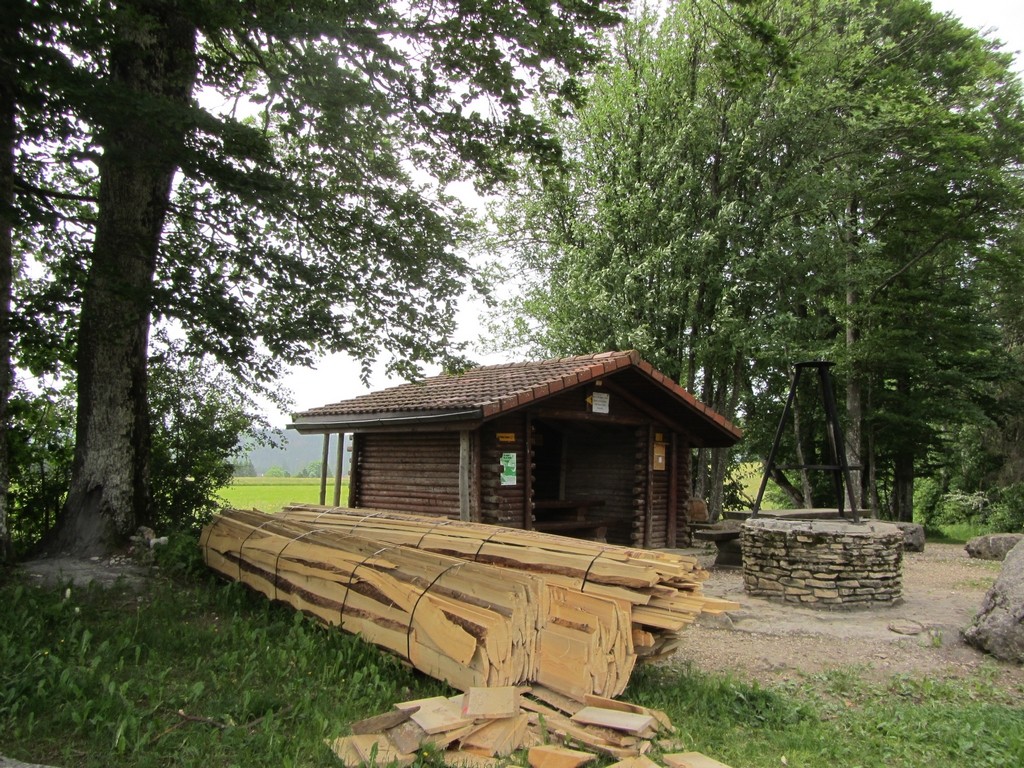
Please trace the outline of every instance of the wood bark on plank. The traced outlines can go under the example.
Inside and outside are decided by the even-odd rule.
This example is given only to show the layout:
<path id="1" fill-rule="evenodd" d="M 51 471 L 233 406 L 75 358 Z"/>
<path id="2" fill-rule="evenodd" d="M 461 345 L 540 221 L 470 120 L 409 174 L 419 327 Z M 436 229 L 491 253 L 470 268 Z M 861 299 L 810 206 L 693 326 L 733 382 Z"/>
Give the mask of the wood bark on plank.
<path id="1" fill-rule="evenodd" d="M 353 735 L 362 735 L 382 732 L 408 721 L 412 713 L 417 710 L 416 709 L 396 710 L 354 722 L 350 727 Z"/>
<path id="2" fill-rule="evenodd" d="M 616 696 L 627 684 L 634 661 L 628 603 L 576 591 L 529 572 L 504 569 L 368 538 L 348 530 L 238 510 L 228 510 L 205 528 L 200 541 L 207 564 L 223 575 L 242 582 L 272 599 L 283 601 L 330 624 L 351 631 L 409 661 L 420 670 L 464 690 L 476 686 L 506 686 L 539 679 L 576 697 L 593 692 Z M 575 662 L 553 675 L 558 659 L 545 657 L 541 645 L 551 649 L 571 649 Z"/>
<path id="3" fill-rule="evenodd" d="M 291 505 L 281 515 L 311 524 L 342 528 L 385 541 L 390 541 L 505 568 L 543 574 L 549 581 L 590 594 L 622 600 L 645 610 L 632 610 L 633 633 L 639 640 L 636 651 L 643 660 L 664 657 L 676 645 L 678 634 L 702 612 L 714 613 L 735 609 L 737 604 L 702 595 L 701 582 L 708 576 L 693 559 L 673 554 L 619 547 L 525 531 L 417 515 L 405 515 L 387 510 L 325 508 L 313 505 Z"/>

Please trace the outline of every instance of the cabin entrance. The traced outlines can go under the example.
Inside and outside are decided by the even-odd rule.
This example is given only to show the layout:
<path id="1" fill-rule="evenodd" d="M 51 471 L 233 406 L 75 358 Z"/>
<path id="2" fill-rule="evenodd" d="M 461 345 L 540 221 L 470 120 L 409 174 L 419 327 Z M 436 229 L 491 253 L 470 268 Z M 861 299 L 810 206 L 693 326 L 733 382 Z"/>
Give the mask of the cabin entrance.
<path id="1" fill-rule="evenodd" d="M 564 495 L 565 443 L 561 429 L 553 423 L 534 420 L 533 445 L 534 476 L 533 483 L 534 501 L 549 501 L 562 500 Z"/>
<path id="2" fill-rule="evenodd" d="M 635 428 L 616 425 L 600 425 L 577 420 L 534 419 L 532 437 L 533 484 L 532 491 L 535 525 L 536 529 L 602 539 L 612 543 L 628 545 L 632 543 L 632 520 L 634 513 L 635 457 L 639 435 Z"/>

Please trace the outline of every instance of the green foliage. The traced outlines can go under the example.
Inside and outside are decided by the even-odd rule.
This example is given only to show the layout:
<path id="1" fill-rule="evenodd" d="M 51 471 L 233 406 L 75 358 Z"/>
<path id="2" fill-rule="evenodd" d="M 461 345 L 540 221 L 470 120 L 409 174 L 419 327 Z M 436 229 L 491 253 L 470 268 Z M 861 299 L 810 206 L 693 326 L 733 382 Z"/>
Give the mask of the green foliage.
<path id="1" fill-rule="evenodd" d="M 50 269 L 44 277 L 23 285 L 23 301 L 40 311 L 32 323 L 42 350 L 72 335 L 84 293 L 98 203 L 97 169 L 73 164 L 123 134 L 154 142 L 152 162 L 168 163 L 180 172 L 158 256 L 151 308 L 155 317 L 176 319 L 193 349 L 213 356 L 246 381 L 268 380 L 281 360 L 302 362 L 321 349 L 343 350 L 369 363 L 384 351 L 394 371 L 413 373 L 417 362 L 450 357 L 454 299 L 467 287 L 468 267 L 454 247 L 471 228 L 465 211 L 445 189 L 452 181 L 472 179 L 489 186 L 510 175 L 509 158 L 521 153 L 547 163 L 558 161 L 558 147 L 523 107 L 533 92 L 572 98 L 575 77 L 597 57 L 591 32 L 617 23 L 619 14 L 597 1 L 480 7 L 468 18 L 457 2 L 345 4 L 307 2 L 301 14 L 282 13 L 272 4 L 243 9 L 229 2 L 214 2 L 171 9 L 169 4 L 146 5 L 128 13 L 118 4 L 102 2 L 85 12 L 76 4 L 55 3 L 45 12 L 19 0 L 15 7 L 25 22 L 15 60 L 24 108 L 32 115 L 24 144 L 17 147 L 20 176 L 18 207 L 25 211 L 24 250 Z M 103 77 L 113 57 L 137 54 L 124 40 L 145 40 L 149 55 L 195 63 L 176 72 L 149 68 L 148 79 L 116 85 Z M 48 228 L 54 220 L 89 222 L 84 232 Z"/>
<path id="2" fill-rule="evenodd" d="M 938 508 L 942 498 L 942 489 L 940 483 L 935 478 L 920 478 L 915 481 L 914 498 L 914 521 L 923 525 L 927 534 L 933 536 L 940 533 L 938 514 Z"/>
<path id="3" fill-rule="evenodd" d="M 233 464 L 233 476 L 237 478 L 240 477 L 256 477 L 257 475 L 255 467 L 251 460 L 247 460 L 243 462 Z"/>
<path id="4" fill-rule="evenodd" d="M 173 532 L 168 535 L 167 544 L 153 548 L 154 564 L 165 574 L 176 580 L 189 580 L 198 582 L 213 581 L 213 574 L 207 567 L 203 560 L 203 556 L 194 536 L 187 533 Z"/>
<path id="5" fill-rule="evenodd" d="M 233 472 L 232 458 L 241 444 L 257 440 L 264 425 L 246 391 L 218 367 L 200 359 L 189 359 L 172 346 L 164 346 L 153 359 L 150 383 L 152 442 L 151 468 L 153 496 L 150 514 L 139 519 L 162 533 L 174 530 L 195 532 L 219 505 L 218 491 L 230 482 Z M 22 555 L 38 544 L 53 529 L 66 497 L 72 467 L 75 415 L 73 392 L 50 388 L 39 393 L 19 390 L 10 405 L 12 428 L 6 432 L 12 476 L 9 498 L 9 519 L 16 550 Z"/>
<path id="6" fill-rule="evenodd" d="M 527 283 L 509 303 L 523 342 L 552 355 L 631 347 L 725 415 L 743 421 L 746 456 L 766 455 L 782 407 L 792 362 L 814 358 L 836 360 L 840 399 L 849 390 L 848 415 L 861 438 L 857 447 L 884 511 L 906 517 L 914 474 L 950 464 L 950 449 L 963 428 L 989 427 L 1015 400 L 1007 394 L 1024 375 L 1006 330 L 1017 329 L 1015 288 L 1021 285 L 1019 221 L 1024 199 L 1019 168 L 1024 159 L 1024 98 L 1007 56 L 978 34 L 916 0 L 889 0 L 869 5 L 851 0 L 796 0 L 738 8 L 709 0 L 684 0 L 660 16 L 642 14 L 616 35 L 607 64 L 595 77 L 587 104 L 557 126 L 572 161 L 563 175 L 526 174 L 512 200 L 497 212 L 504 261 Z M 723 468 L 698 465 L 695 481 L 721 483 Z M 806 442 L 805 463 L 822 463 L 823 442 Z M 1001 430 L 1009 454 L 1016 417 Z M 786 435 L 786 455 L 792 460 L 797 437 Z"/>
<path id="7" fill-rule="evenodd" d="M 305 2 L 297 13 L 272 3 L 146 1 L 75 3 L 13 0 L 0 23 L 5 55 L 0 63 L 1 126 L 15 129 L 3 151 L 3 194 L 14 190 L 12 226 L 4 229 L 25 259 L 17 270 L 14 323 L 0 322 L 0 350 L 18 333 L 18 365 L 39 374 L 66 365 L 75 372 L 79 431 L 69 492 L 56 544 L 94 553 L 125 537 L 146 517 L 150 500 L 147 385 L 150 327 L 171 327 L 184 336 L 183 349 L 196 359 L 213 359 L 252 392 L 274 379 L 286 363 L 309 363 L 324 351 L 345 352 L 362 362 L 364 378 L 381 357 L 390 371 L 413 377 L 426 362 L 463 363 L 453 338 L 456 300 L 473 282 L 460 245 L 475 228 L 470 215 L 448 188 L 457 181 L 492 186 L 510 177 L 513 156 L 550 166 L 560 162 L 560 147 L 527 107 L 532 94 L 573 101 L 579 94 L 575 78 L 598 57 L 593 34 L 620 21 L 619 13 L 600 0 L 479 5 L 470 13 L 456 0 L 371 3 Z M 206 499 L 213 484 L 194 488 L 182 482 L 152 486 L 158 514 L 177 518 Z M 154 458 L 171 467 L 185 446 L 173 437 L 169 445 L 154 444 Z M 199 459 L 208 477 L 221 450 L 220 435 L 210 455 Z M 174 415 L 199 429 L 207 417 L 195 410 Z M 4 252 L 4 294 L 11 253 Z"/>
<path id="8" fill-rule="evenodd" d="M 1019 482 L 1014 484 L 998 489 L 988 511 L 988 524 L 993 532 L 1024 532 L 1024 482 Z"/>
<path id="9" fill-rule="evenodd" d="M 323 466 L 321 461 L 311 461 L 297 473 L 296 477 L 307 478 L 321 478 L 322 466 Z"/>
<path id="10" fill-rule="evenodd" d="M 1024 531 L 1024 483 L 1017 483 L 985 492 L 978 491 L 970 492 L 954 489 L 943 491 L 941 486 L 935 479 L 921 479 L 915 485 L 915 520 L 922 523 L 929 535 L 960 538 L 989 533 Z"/>
<path id="11" fill-rule="evenodd" d="M 0 648 L 5 660 L 0 677 L 0 740 L 5 754 L 60 765 L 102 766 L 113 760 L 124 766 L 227 764 L 334 766 L 336 761 L 322 740 L 344 734 L 347 722 L 388 709 L 397 700 L 446 693 L 443 685 L 411 672 L 399 662 L 353 636 L 321 626 L 288 609 L 269 605 L 264 598 L 207 577 L 199 582 L 153 582 L 138 595 L 130 589 L 40 590 L 9 583 L 0 588 L 7 619 L 0 628 Z"/>
<path id="12" fill-rule="evenodd" d="M 256 440 L 265 423 L 245 390 L 222 369 L 203 360 L 185 357 L 172 345 L 167 345 L 150 363 L 150 403 L 152 430 L 151 468 L 153 507 L 148 523 L 158 531 L 176 530 L 197 532 L 219 505 L 218 491 L 229 483 L 234 473 L 233 458 L 242 444 Z"/>
<path id="13" fill-rule="evenodd" d="M 268 478 L 273 478 L 273 479 L 290 477 L 290 474 L 282 467 L 274 465 L 270 467 L 265 471 L 264 476 Z"/>
<path id="14" fill-rule="evenodd" d="M 786 696 L 775 690 L 741 682 L 732 678 L 704 675 L 691 666 L 677 667 L 640 666 L 634 674 L 624 697 L 639 704 L 671 712 L 687 712 L 687 718 L 678 722 L 697 721 L 727 727 L 742 723 L 751 729 L 764 728 L 781 728 L 816 719 L 814 711 L 803 702 Z"/>
<path id="15" fill-rule="evenodd" d="M 24 556 L 53 526 L 64 502 L 71 472 L 74 416 L 73 393 L 52 388 L 36 393 L 23 389 L 16 391 L 9 405 L 10 425 L 3 438 L 7 441 L 10 481 L 8 496 L 8 521 L 16 553 Z"/>

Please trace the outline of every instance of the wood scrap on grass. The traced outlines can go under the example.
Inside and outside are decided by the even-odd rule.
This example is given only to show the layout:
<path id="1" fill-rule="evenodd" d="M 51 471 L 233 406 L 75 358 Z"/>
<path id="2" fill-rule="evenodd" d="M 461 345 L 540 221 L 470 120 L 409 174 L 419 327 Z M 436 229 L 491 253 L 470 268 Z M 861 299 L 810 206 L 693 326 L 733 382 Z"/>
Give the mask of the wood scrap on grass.
<path id="1" fill-rule="evenodd" d="M 605 754 L 617 758 L 617 768 L 729 768 L 696 752 L 665 754 L 662 764 L 648 756 L 654 736 L 675 731 L 663 714 L 640 706 L 615 701 L 616 707 L 587 706 L 577 709 L 577 721 L 537 700 L 532 690 L 472 688 L 464 694 L 396 703 L 394 715 L 387 713 L 352 724 L 355 732 L 374 722 L 389 726 L 374 734 L 355 734 L 326 742 L 348 768 L 359 768 L 365 764 L 406 766 L 415 760 L 418 750 L 428 747 L 442 752 L 444 764 L 457 768 L 493 768 L 511 763 L 506 759 L 525 749 L 530 768 L 580 768 Z M 481 708 L 480 717 L 467 718 L 463 713 L 472 708 Z M 499 710 L 519 713 L 496 716 Z"/>

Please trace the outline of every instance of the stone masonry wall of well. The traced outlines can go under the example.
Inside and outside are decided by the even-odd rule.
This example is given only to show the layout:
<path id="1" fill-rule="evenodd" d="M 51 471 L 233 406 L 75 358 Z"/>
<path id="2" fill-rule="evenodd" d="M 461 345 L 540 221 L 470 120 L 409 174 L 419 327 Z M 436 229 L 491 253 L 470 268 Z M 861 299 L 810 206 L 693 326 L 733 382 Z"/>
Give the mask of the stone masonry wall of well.
<path id="1" fill-rule="evenodd" d="M 756 519 L 743 523 L 741 535 L 745 589 L 750 594 L 813 607 L 830 608 L 849 608 L 898 602 L 902 595 L 903 533 L 893 524 L 871 521 L 855 524 L 839 521 L 791 521 Z"/>

